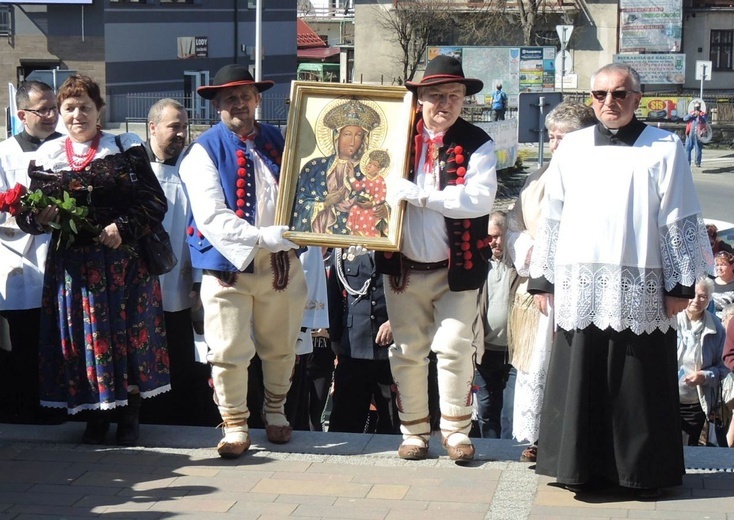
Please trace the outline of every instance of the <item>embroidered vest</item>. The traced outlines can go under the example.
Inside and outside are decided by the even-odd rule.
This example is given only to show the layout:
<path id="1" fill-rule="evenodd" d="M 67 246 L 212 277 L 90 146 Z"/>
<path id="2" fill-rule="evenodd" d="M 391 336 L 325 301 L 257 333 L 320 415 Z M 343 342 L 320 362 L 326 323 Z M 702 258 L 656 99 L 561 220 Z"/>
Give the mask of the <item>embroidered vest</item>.
<path id="1" fill-rule="evenodd" d="M 196 142 L 204 147 L 218 171 L 227 207 L 231 209 L 241 218 L 254 226 L 256 213 L 256 190 L 254 166 L 251 155 L 242 139 L 221 122 L 200 136 Z M 233 272 L 238 270 L 222 254 L 218 252 L 198 228 L 192 215 L 188 221 L 187 233 L 191 256 L 192 265 L 197 268 Z M 284 139 L 279 129 L 270 125 L 257 123 L 258 134 L 255 138 L 253 148 L 278 183 L 281 160 L 284 145 Z M 248 265 L 246 272 L 252 272 L 252 265 Z"/>
<path id="2" fill-rule="evenodd" d="M 492 253 L 489 247 L 488 232 L 489 213 L 492 209 L 487 207 L 487 214 L 477 218 L 463 219 L 445 218 L 449 242 L 449 257 L 448 278 L 449 288 L 454 291 L 479 289 L 486 280 Z M 439 185 L 441 190 L 447 186 L 463 184 L 470 157 L 479 147 L 491 139 L 483 130 L 459 118 L 443 137 L 443 147 L 439 149 Z M 377 268 L 381 273 L 396 276 L 402 273 L 402 253 L 381 253 L 375 255 Z M 411 148 L 411 154 L 421 153 L 422 139 L 416 130 L 414 134 L 414 144 Z M 414 156 L 411 161 L 410 180 L 414 180 L 416 164 Z"/>

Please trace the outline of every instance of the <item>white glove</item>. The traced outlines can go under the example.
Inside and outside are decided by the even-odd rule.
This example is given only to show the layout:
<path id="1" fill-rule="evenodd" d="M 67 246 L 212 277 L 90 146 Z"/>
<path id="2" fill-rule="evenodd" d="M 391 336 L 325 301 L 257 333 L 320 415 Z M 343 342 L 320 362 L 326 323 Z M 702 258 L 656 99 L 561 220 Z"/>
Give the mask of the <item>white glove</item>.
<path id="1" fill-rule="evenodd" d="M 369 250 L 364 247 L 360 245 L 353 245 L 349 246 L 345 252 L 345 256 L 349 259 L 352 260 L 355 258 L 369 253 Z"/>
<path id="2" fill-rule="evenodd" d="M 399 201 L 404 200 L 413 205 L 419 207 L 425 207 L 427 196 L 423 190 L 419 188 L 416 184 L 404 178 L 392 178 L 387 182 L 386 191 L 386 199 L 391 206 L 395 207 Z"/>
<path id="3" fill-rule="evenodd" d="M 269 226 L 260 228 L 260 235 L 257 244 L 272 253 L 289 250 L 290 249 L 297 249 L 299 246 L 293 242 L 283 237 L 283 233 L 288 230 L 288 226 Z"/>

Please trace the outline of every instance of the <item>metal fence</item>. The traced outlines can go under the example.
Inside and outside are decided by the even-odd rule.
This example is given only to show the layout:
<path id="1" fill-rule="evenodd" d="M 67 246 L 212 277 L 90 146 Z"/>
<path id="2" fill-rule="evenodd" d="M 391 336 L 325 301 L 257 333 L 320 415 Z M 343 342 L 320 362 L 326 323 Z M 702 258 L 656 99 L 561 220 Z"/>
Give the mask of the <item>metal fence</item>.
<path id="1" fill-rule="evenodd" d="M 119 122 L 133 120 L 146 120 L 150 107 L 157 101 L 163 98 L 171 98 L 178 101 L 188 108 L 194 106 L 194 100 L 191 95 L 187 96 L 182 90 L 171 91 L 113 94 L 108 96 L 107 116 L 109 121 Z M 261 120 L 287 120 L 288 106 L 284 97 L 279 95 L 264 93 L 261 102 Z M 189 118 L 194 119 L 199 119 L 192 113 L 189 109 Z M 207 100 L 210 109 L 209 113 L 213 115 L 215 112 Z"/>

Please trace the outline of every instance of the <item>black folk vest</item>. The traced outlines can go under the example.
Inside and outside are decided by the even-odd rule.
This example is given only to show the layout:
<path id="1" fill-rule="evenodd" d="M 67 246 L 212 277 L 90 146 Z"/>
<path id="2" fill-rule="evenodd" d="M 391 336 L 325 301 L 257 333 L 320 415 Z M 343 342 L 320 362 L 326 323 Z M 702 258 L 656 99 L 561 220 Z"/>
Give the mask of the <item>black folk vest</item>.
<path id="1" fill-rule="evenodd" d="M 480 288 L 487 278 L 490 259 L 492 255 L 488 238 L 488 225 L 491 208 L 487 208 L 487 214 L 477 218 L 459 219 L 444 217 L 449 241 L 449 254 L 448 281 L 450 290 L 455 291 L 473 290 Z M 443 137 L 444 146 L 439 150 L 439 181 L 440 189 L 453 185 L 462 184 L 471 155 L 481 146 L 492 139 L 483 130 L 459 118 Z M 376 269 L 381 273 L 393 276 L 400 276 L 403 272 L 403 255 L 399 253 L 375 252 Z M 415 178 L 415 153 L 421 153 L 414 140 L 411 150 L 411 169 L 408 177 L 412 182 Z M 414 139 L 418 136 L 414 130 Z"/>

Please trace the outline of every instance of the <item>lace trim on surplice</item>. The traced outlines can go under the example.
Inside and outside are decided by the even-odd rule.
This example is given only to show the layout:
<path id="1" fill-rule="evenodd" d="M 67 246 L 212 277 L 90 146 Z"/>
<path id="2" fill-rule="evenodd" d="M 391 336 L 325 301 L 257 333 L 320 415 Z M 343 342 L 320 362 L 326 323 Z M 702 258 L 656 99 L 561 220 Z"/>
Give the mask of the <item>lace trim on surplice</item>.
<path id="1" fill-rule="evenodd" d="M 529 272 L 532 278 L 545 278 L 549 283 L 554 283 L 554 262 L 557 242 L 560 225 L 560 221 L 548 219 L 544 219 L 539 229 L 535 238 Z"/>
<path id="2" fill-rule="evenodd" d="M 713 264 L 713 255 L 704 223 L 700 215 L 696 214 L 681 219 L 671 224 L 659 228 L 660 245 L 665 283 L 665 289 L 669 291 L 678 284 L 685 286 L 693 286 L 698 278 L 705 276 L 708 271 L 709 266 Z"/>
<path id="3" fill-rule="evenodd" d="M 602 330 L 610 327 L 617 331 L 628 329 L 637 334 L 650 333 L 658 329 L 664 332 L 668 330 L 672 323 L 665 311 L 662 273 L 662 269 L 643 269 L 635 267 L 606 264 L 574 264 L 555 267 L 555 297 L 557 325 L 566 330 L 583 329 L 593 324 Z"/>

